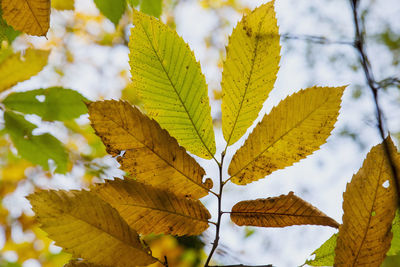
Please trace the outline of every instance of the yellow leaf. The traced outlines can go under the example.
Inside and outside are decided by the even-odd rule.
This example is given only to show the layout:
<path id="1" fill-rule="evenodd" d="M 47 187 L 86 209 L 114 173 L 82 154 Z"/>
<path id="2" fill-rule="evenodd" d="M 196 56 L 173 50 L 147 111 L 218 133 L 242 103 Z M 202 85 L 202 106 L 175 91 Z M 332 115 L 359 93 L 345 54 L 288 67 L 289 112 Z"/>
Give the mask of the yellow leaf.
<path id="1" fill-rule="evenodd" d="M 386 256 L 386 253 L 390 248 L 392 236 L 391 228 L 397 206 L 397 199 L 396 190 L 394 186 L 394 178 L 382 143 L 371 149 L 366 158 L 360 170 L 353 177 L 351 182 L 347 185 L 345 193 L 343 195 L 343 223 L 340 227 L 335 252 L 335 266 L 380 266 Z M 396 166 L 400 166 L 400 156 L 390 137 L 387 142 L 392 153 Z"/>
<path id="2" fill-rule="evenodd" d="M 95 192 L 105 201 L 115 208 L 130 226 L 141 234 L 160 233 L 176 235 L 180 236 L 185 235 L 198 235 L 205 231 L 208 227 L 208 219 L 211 217 L 208 211 L 199 200 L 195 200 L 177 196 L 165 190 L 161 190 L 132 180 L 123 180 L 117 179 L 114 181 L 106 181 L 106 183 L 96 185 Z"/>
<path id="3" fill-rule="evenodd" d="M 55 243 L 60 246 L 77 258 L 83 258 L 95 264 L 124 267 L 129 266 L 146 265 L 155 262 L 155 258 L 151 257 L 150 252 L 144 249 L 141 244 L 137 232 L 130 228 L 126 222 L 119 216 L 118 212 L 105 202 L 100 199 L 96 194 L 86 191 L 52 191 L 42 191 L 28 196 L 38 220 L 41 224 L 41 228 L 48 233 L 49 237 L 57 242 Z"/>
<path id="4" fill-rule="evenodd" d="M 12 54 L 0 63 L 0 92 L 4 91 L 15 85 L 19 82 L 27 80 L 41 71 L 47 64 L 48 58 L 50 51 L 31 49 L 27 49 L 24 55 L 21 54 L 21 52 Z"/>
<path id="5" fill-rule="evenodd" d="M 31 258 L 39 258 L 41 252 L 34 248 L 34 244 L 32 242 L 28 242 L 16 243 L 15 242 L 11 240 L 7 240 L 4 245 L 0 252 L 2 254 L 1 252 L 14 251 L 18 256 L 18 263 L 22 263 L 27 260 Z"/>
<path id="6" fill-rule="evenodd" d="M 254 10 L 251 14 L 244 16 L 233 31 L 229 41 L 226 60 L 224 64 L 222 76 L 222 87 L 223 91 L 222 104 L 222 128 L 224 137 L 229 146 L 234 143 L 247 131 L 248 127 L 252 125 L 274 85 L 279 67 L 280 55 L 279 33 L 274 10 L 274 0 Z"/>
<path id="7" fill-rule="evenodd" d="M 2 15 L 6 22 L 10 25 L 15 29 L 26 33 L 32 35 L 45 36 L 49 28 L 50 14 L 50 0 L 1 0 L 3 14 Z"/>
<path id="8" fill-rule="evenodd" d="M 236 152 L 230 164 L 228 171 L 232 178 L 232 182 L 240 185 L 244 185 L 262 178 L 276 170 L 284 168 L 308 156 L 318 149 L 321 145 L 325 143 L 333 128 L 338 116 L 344 87 L 313 87 L 308 89 L 298 92 L 288 97 L 284 100 L 267 115 L 261 121 L 250 135 L 243 146 Z"/>
<path id="9" fill-rule="evenodd" d="M 0 176 L 2 181 L 11 182 L 17 182 L 25 178 L 25 171 L 27 168 L 32 166 L 32 163 L 29 162 L 23 159 L 17 159 L 19 160 L 14 160 L 10 161 L 6 164 L 0 168 Z"/>
<path id="10" fill-rule="evenodd" d="M 101 267 L 105 265 L 97 265 L 89 262 L 85 260 L 81 260 L 73 259 L 68 262 L 68 263 L 63 266 L 66 267 Z"/>
<path id="11" fill-rule="evenodd" d="M 127 102 L 110 100 L 112 101 L 93 102 L 88 105 L 91 123 L 96 132 L 102 139 L 109 153 L 114 156 L 119 155 L 121 151 L 125 151 L 124 155 L 118 158 L 122 169 L 126 171 L 137 180 L 155 187 L 171 191 L 178 195 L 194 198 L 200 198 L 208 194 L 209 189 L 213 186 L 211 179 L 207 179 L 205 183 L 202 183 L 202 178 L 205 173 L 204 169 L 189 155 L 186 152 L 184 148 L 180 147 L 175 139 L 169 135 L 167 131 L 162 129 L 157 123 L 141 113 L 137 108 L 133 107 Z"/>
<path id="12" fill-rule="evenodd" d="M 51 0 L 51 7 L 56 9 L 59 10 L 74 10 L 74 0 Z"/>
<path id="13" fill-rule="evenodd" d="M 189 47 L 177 33 L 153 17 L 134 11 L 134 26 L 132 30 L 129 44 L 130 52 L 130 62 L 133 86 L 138 92 L 144 107 L 150 117 L 154 119 L 174 137 L 178 140 L 179 144 L 197 156 L 208 159 L 212 158 L 216 150 L 215 141 L 206 81 L 198 63 Z"/>
<path id="14" fill-rule="evenodd" d="M 241 201 L 233 206 L 231 214 L 231 220 L 236 224 L 240 226 L 246 225 L 247 226 L 274 227 L 284 227 L 294 225 L 323 225 L 338 228 L 339 224 L 333 219 L 329 217 L 309 203 L 294 195 L 292 191 L 287 195 L 282 195 L 278 197 L 272 197 L 265 199 L 261 199 L 245 201 Z"/>

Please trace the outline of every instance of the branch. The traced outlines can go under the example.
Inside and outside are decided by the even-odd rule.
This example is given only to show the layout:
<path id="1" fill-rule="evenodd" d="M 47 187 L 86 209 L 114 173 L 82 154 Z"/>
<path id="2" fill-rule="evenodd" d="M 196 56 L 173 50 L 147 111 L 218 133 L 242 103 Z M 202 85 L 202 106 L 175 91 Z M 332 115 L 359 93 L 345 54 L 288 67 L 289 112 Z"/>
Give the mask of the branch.
<path id="1" fill-rule="evenodd" d="M 385 137 L 385 132 L 383 120 L 383 116 L 382 111 L 379 104 L 378 94 L 378 90 L 377 83 L 374 78 L 371 66 L 365 47 L 364 30 L 360 25 L 358 13 L 358 8 L 359 0 L 349 0 L 352 10 L 354 26 L 355 26 L 355 39 L 354 44 L 355 48 L 358 52 L 360 60 L 364 73 L 367 83 L 373 95 L 375 105 L 376 115 L 378 123 L 378 129 L 384 144 L 384 149 L 387 156 L 392 173 L 394 177 L 394 181 L 396 190 L 399 197 L 398 200 L 400 204 L 400 187 L 398 179 L 398 173 L 388 145 L 387 140 Z M 398 81 L 398 79 L 394 78 L 393 81 L 394 82 Z M 383 81 L 388 80 L 384 79 Z"/>
<path id="2" fill-rule="evenodd" d="M 221 209 L 222 195 L 224 185 L 222 175 L 222 171 L 225 153 L 224 151 L 221 155 L 221 163 L 218 165 L 219 169 L 219 194 L 216 195 L 218 199 L 218 216 L 216 226 L 216 233 L 212 248 L 205 263 L 204 267 L 209 267 L 209 263 L 212 257 L 212 256 L 216 249 L 218 245 L 219 241 L 219 236 L 221 223 L 222 211 Z"/>
<path id="3" fill-rule="evenodd" d="M 283 34 L 280 36 L 284 39 L 291 40 L 297 40 L 310 42 L 318 44 L 332 44 L 347 45 L 354 46 L 354 42 L 350 41 L 332 40 L 322 36 L 306 35 L 296 35 L 285 33 L 287 34 Z"/>
<path id="4" fill-rule="evenodd" d="M 400 86 L 400 78 L 393 77 L 389 77 L 377 82 L 377 86 L 380 88 L 385 88 L 389 86 Z"/>

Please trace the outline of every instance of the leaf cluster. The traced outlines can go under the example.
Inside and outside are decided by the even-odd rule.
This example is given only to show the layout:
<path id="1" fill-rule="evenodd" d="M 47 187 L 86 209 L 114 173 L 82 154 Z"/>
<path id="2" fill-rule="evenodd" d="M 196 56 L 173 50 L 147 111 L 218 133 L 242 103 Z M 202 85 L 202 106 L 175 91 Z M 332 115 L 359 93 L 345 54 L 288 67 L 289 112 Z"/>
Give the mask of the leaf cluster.
<path id="1" fill-rule="evenodd" d="M 217 223 L 209 221 L 211 215 L 198 199 L 212 192 L 221 202 L 224 183 L 228 182 L 243 185 L 256 181 L 277 170 L 287 167 L 311 154 L 325 143 L 337 119 L 344 87 L 314 87 L 303 90 L 288 97 L 263 118 L 234 156 L 228 168 L 229 178 L 219 177 L 219 194 L 212 191 L 213 184 L 211 179 L 204 180 L 205 171 L 187 151 L 200 157 L 213 160 L 222 169 L 224 156 L 219 162 L 215 157 L 216 147 L 206 83 L 199 64 L 187 44 L 172 30 L 153 17 L 134 11 L 133 18 L 134 27 L 131 32 L 130 59 L 133 87 L 138 91 L 146 114 L 124 101 L 109 100 L 89 103 L 88 108 L 92 126 L 105 145 L 108 153 L 117 158 L 122 168 L 127 174 L 126 178 L 93 185 L 89 191 L 41 191 L 29 197 L 34 210 L 43 228 L 60 246 L 65 247 L 77 258 L 82 258 L 94 264 L 110 265 L 105 262 L 115 252 L 95 254 L 89 249 L 92 240 L 90 236 L 100 230 L 102 236 L 122 236 L 123 230 L 110 226 L 116 224 L 127 225 L 136 239 L 145 234 L 199 235 L 212 223 L 216 224 L 218 233 L 222 210 L 218 211 Z M 222 78 L 222 127 L 226 145 L 223 156 L 229 146 L 239 140 L 253 123 L 275 82 L 280 58 L 279 34 L 273 4 L 269 3 L 259 7 L 239 22 L 229 40 Z M 232 221 L 239 225 L 252 225 L 264 227 L 280 227 L 309 224 L 339 227 L 337 222 L 292 193 L 272 198 L 244 201 L 237 203 L 230 212 Z M 124 242 L 129 249 L 136 249 L 138 253 L 130 253 L 131 265 L 139 264 L 134 261 L 147 254 L 146 264 L 157 261 L 167 264 L 161 257 L 157 259 L 148 254 L 148 247 Z M 83 206 L 90 206 L 93 212 L 100 215 L 94 225 L 86 210 L 73 206 L 78 199 Z M 64 222 L 56 222 L 59 227 L 72 227 L 70 234 L 64 235 L 52 224 L 61 216 L 69 219 Z M 49 213 L 49 208 L 41 203 L 57 199 L 54 204 L 58 214 Z M 115 257 L 113 266 L 124 266 L 123 258 Z M 107 216 L 111 211 L 104 212 L 105 206 L 119 216 Z M 95 250 L 106 249 L 105 245 L 98 243 Z M 209 265 L 213 249 L 205 264 Z M 45 218 L 40 214 L 55 214 Z M 102 205 L 89 205 L 94 201 Z M 116 238 L 115 246 L 122 238 Z M 217 233 L 215 248 L 219 238 Z"/>
<path id="2" fill-rule="evenodd" d="M 55 172 L 64 173 L 68 172 L 68 156 L 63 144 L 51 134 L 36 134 L 37 125 L 26 120 L 25 114 L 35 114 L 45 121 L 68 121 L 88 112 L 92 127 L 105 145 L 107 152 L 118 160 L 126 177 L 92 185 L 89 191 L 41 190 L 28 197 L 42 229 L 60 246 L 75 257 L 67 266 L 143 266 L 158 262 L 167 266 L 167 259 L 153 256 L 143 237 L 149 234 L 162 234 L 178 236 L 200 235 L 213 223 L 216 227 L 216 236 L 205 266 L 209 266 L 213 254 L 218 245 L 221 216 L 229 212 L 232 221 L 239 226 L 280 227 L 295 225 L 320 225 L 338 228 L 339 232 L 314 252 L 316 258 L 305 263 L 310 265 L 359 266 L 379 266 L 387 255 L 397 255 L 399 246 L 397 237 L 392 240 L 392 233 L 398 233 L 398 219 L 395 215 L 399 199 L 395 185 L 399 177 L 393 176 L 383 143 L 371 149 L 359 171 L 348 185 L 343 197 L 344 223 L 340 224 L 309 203 L 290 192 L 286 195 L 238 202 L 229 211 L 221 211 L 224 184 L 231 182 L 238 185 L 246 185 L 302 160 L 320 148 L 330 135 L 338 116 L 344 87 L 324 87 L 316 86 L 302 90 L 286 98 L 261 119 L 240 148 L 235 152 L 228 166 L 228 178 L 223 175 L 224 157 L 230 147 L 243 137 L 254 122 L 273 88 L 279 68 L 280 56 L 279 31 L 272 2 L 262 5 L 241 19 L 230 36 L 222 74 L 222 130 L 226 145 L 218 159 L 207 86 L 203 73 L 190 48 L 178 34 L 159 21 L 162 1 L 93 0 L 101 13 L 117 26 L 127 7 L 139 7 L 142 12 L 133 10 L 133 25 L 129 45 L 132 86 L 138 93 L 143 104 L 143 111 L 123 101 L 110 100 L 90 102 L 77 92 L 69 89 L 55 87 L 8 94 L 3 100 L 5 128 L 20 156 L 47 169 L 51 169 L 51 160 L 55 165 Z M 74 1 L 24 0 L 1 0 L 0 41 L 11 43 L 20 32 L 44 37 L 49 29 L 51 6 L 61 10 L 73 9 Z M 26 80 L 40 72 L 47 63 L 49 51 L 29 49 L 22 53 L 2 48 L 0 56 L 0 92 L 6 92 L 19 82 Z M 204 170 L 192 155 L 213 161 L 219 167 L 219 177 L 207 178 Z M 211 215 L 200 199 L 210 193 L 218 198 L 217 221 L 210 221 Z M 400 166 L 400 156 L 389 136 L 385 141 L 396 164 Z M 218 182 L 217 191 L 213 191 L 214 182 Z"/>

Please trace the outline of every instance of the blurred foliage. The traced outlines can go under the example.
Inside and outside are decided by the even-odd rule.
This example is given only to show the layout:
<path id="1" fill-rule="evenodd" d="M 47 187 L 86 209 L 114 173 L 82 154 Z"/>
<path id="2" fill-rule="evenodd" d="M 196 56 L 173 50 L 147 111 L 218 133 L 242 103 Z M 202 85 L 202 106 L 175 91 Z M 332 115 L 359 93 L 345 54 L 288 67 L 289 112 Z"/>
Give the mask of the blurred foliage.
<path id="1" fill-rule="evenodd" d="M 107 60 L 94 61 L 84 54 L 94 50 L 112 58 L 119 49 L 127 47 L 133 7 L 160 18 L 172 28 L 176 27 L 175 16 L 176 8 L 188 1 L 181 0 L 129 0 L 125 1 L 97 0 L 90 1 L 68 0 L 52 0 L 51 26 L 46 38 L 31 37 L 12 28 L 1 17 L 2 12 L 0 6 L 0 65 L 14 54 L 24 62 L 27 49 L 51 50 L 48 64 L 33 80 L 10 85 L 0 95 L 1 120 L 0 151 L 0 229 L 4 236 L 4 243 L 0 244 L 0 266 L 20 266 L 29 259 L 33 259 L 43 266 L 53 267 L 60 266 L 69 261 L 70 255 L 61 252 L 36 225 L 24 196 L 39 188 L 47 188 L 60 184 L 71 188 L 85 187 L 110 176 L 110 160 L 106 155 L 104 146 L 95 134 L 82 110 L 69 117 L 68 107 L 65 111 L 56 111 L 68 116 L 60 117 L 52 111 L 43 111 L 47 102 L 34 90 L 46 90 L 51 87 L 70 88 L 80 95 L 72 101 L 78 106 L 82 104 L 81 99 L 97 100 L 109 97 L 111 91 L 133 104 L 141 106 L 137 94 L 131 89 L 129 72 L 126 66 L 109 65 Z M 310 84 L 321 64 L 328 65 L 338 73 L 351 73 L 358 76 L 361 71 L 359 63 L 352 58 L 342 54 L 340 49 L 323 50 L 324 60 L 321 59 L 321 48 L 337 44 L 324 37 L 324 42 L 314 38 L 300 38 L 305 44 L 305 49 L 296 50 L 299 36 L 292 35 L 281 40 L 287 48 L 286 53 L 302 53 L 307 62 Z M 390 60 L 386 65 L 377 67 L 377 79 L 389 95 L 398 94 L 400 88 L 399 73 L 391 71 L 400 65 L 400 33 L 398 25 L 394 25 L 388 18 L 380 17 L 383 26 L 365 34 L 369 47 L 385 53 Z M 207 48 L 216 54 L 220 69 L 225 53 L 225 40 L 221 40 L 221 36 L 227 36 L 232 28 L 232 18 L 234 14 L 248 13 L 250 9 L 242 0 L 191 0 L 213 15 L 216 21 L 215 27 L 204 39 Z M 171 266 L 194 266 L 204 258 L 203 244 L 199 238 L 176 238 L 169 236 L 151 236 L 144 239 L 158 255 L 167 255 Z M 55 174 L 57 169 L 52 161 L 46 161 L 41 158 L 53 158 L 43 154 L 45 149 L 34 148 L 34 157 L 24 157 L 23 150 L 38 143 L 29 143 L 29 136 L 46 147 L 49 141 L 57 143 L 61 152 L 56 155 L 64 165 L 57 171 L 66 175 Z M 90 68 L 96 73 L 88 78 L 98 77 L 111 79 L 120 85 L 104 84 L 104 88 L 99 87 L 77 88 L 73 86 L 74 75 L 80 75 L 79 70 Z M 321 13 L 312 2 L 305 16 L 314 16 L 337 32 L 337 40 L 351 41 L 352 37 L 344 35 L 338 23 L 330 17 Z M 36 104 L 27 110 L 5 103 L 4 99 L 13 99 L 28 96 Z M 355 101 L 361 101 L 366 97 L 364 80 L 352 83 L 352 94 Z M 361 7 L 364 24 L 371 20 L 378 1 L 371 0 Z M 346 124 L 341 130 L 341 135 L 350 138 L 363 146 L 358 134 L 360 130 Z M 383 267 L 400 266 L 400 256 L 388 256 Z M 221 91 L 218 84 L 211 82 L 210 88 L 216 101 L 221 100 Z M 6 128 L 4 117 L 5 110 L 21 124 L 15 128 L 15 122 Z M 244 236 L 249 237 L 257 233 L 256 229 L 246 228 Z M 111 67 L 118 70 L 110 76 L 105 74 Z M 293 10 L 305 4 L 300 1 L 294 5 Z M 399 140 L 400 132 L 391 134 Z M 97 6 L 100 12 L 92 12 Z M 19 141 L 27 145 L 21 148 Z M 324 0 L 328 5 L 333 0 Z M 219 123 L 218 117 L 214 122 Z"/>

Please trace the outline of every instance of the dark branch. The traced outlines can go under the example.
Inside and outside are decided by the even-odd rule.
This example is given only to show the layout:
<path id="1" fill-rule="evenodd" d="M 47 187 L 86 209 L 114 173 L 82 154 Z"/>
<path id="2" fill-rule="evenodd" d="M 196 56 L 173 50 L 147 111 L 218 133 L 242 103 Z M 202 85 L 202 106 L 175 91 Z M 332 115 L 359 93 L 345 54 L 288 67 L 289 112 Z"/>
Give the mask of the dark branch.
<path id="1" fill-rule="evenodd" d="M 385 88 L 389 86 L 400 86 L 400 78 L 393 77 L 389 77 L 377 82 L 377 86 L 380 88 Z"/>
<path id="2" fill-rule="evenodd" d="M 376 115 L 378 123 L 378 129 L 380 134 L 383 141 L 384 148 L 392 173 L 394 177 L 394 181 L 397 193 L 400 201 L 400 187 L 398 179 L 398 174 L 396 166 L 390 150 L 388 142 L 385 136 L 385 132 L 383 120 L 383 116 L 382 111 L 379 104 L 378 93 L 379 83 L 376 82 L 374 78 L 370 62 L 367 53 L 365 49 L 365 40 L 364 36 L 365 30 L 361 25 L 358 13 L 358 8 L 359 0 L 349 0 L 352 8 L 353 20 L 355 28 L 355 39 L 354 43 L 355 47 L 358 52 L 360 60 L 364 73 L 367 83 L 373 95 L 375 105 Z"/>
<path id="3" fill-rule="evenodd" d="M 221 222 L 222 212 L 221 208 L 222 204 L 222 194 L 224 185 L 222 175 L 222 170 L 224 161 L 225 151 L 221 154 L 221 162 L 218 166 L 219 168 L 219 194 L 217 194 L 218 202 L 218 216 L 216 226 L 216 232 L 215 237 L 212 248 L 205 263 L 204 267 L 209 267 L 209 263 L 211 259 L 213 254 L 218 246 L 219 241 L 219 237 Z"/>
<path id="4" fill-rule="evenodd" d="M 324 45 L 328 44 L 332 44 L 347 45 L 354 46 L 354 42 L 350 41 L 332 40 L 322 36 L 304 35 L 295 35 L 286 33 L 281 35 L 282 38 L 288 40 L 296 40 L 305 41 L 318 44 L 324 44 Z"/>

